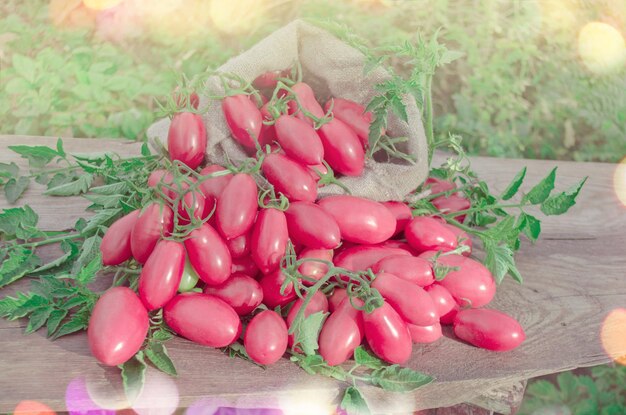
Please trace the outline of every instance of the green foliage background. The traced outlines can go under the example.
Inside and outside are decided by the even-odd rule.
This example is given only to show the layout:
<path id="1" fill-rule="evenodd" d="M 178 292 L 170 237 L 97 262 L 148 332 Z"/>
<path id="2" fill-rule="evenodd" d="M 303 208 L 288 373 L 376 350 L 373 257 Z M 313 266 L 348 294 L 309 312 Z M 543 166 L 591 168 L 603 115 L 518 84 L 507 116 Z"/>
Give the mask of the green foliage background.
<path id="1" fill-rule="evenodd" d="M 101 38 L 89 30 L 57 28 L 50 21 L 47 0 L 4 0 L 0 6 L 0 62 L 1 68 L 0 133 L 16 134 L 138 138 L 155 117 L 153 98 L 164 96 L 172 90 L 181 71 L 192 77 L 210 65 L 215 67 L 295 17 L 324 20 L 332 19 L 348 26 L 375 46 L 399 43 L 420 33 L 428 38 L 441 27 L 441 39 L 449 48 L 463 51 L 465 56 L 437 73 L 434 84 L 435 126 L 440 135 L 451 131 L 463 134 L 469 153 L 491 156 L 616 161 L 626 154 L 626 71 L 610 76 L 598 76 L 587 71 L 576 54 L 576 35 L 587 21 L 612 19 L 623 27 L 626 17 L 626 2 L 575 0 L 377 0 L 364 1 L 300 0 L 276 1 L 264 18 L 255 19 L 245 34 L 223 35 L 208 24 L 200 30 L 182 30 L 189 36 L 171 36 L 166 29 L 159 35 L 143 35 L 115 43 Z M 552 3 L 552 14 L 545 8 Z"/>

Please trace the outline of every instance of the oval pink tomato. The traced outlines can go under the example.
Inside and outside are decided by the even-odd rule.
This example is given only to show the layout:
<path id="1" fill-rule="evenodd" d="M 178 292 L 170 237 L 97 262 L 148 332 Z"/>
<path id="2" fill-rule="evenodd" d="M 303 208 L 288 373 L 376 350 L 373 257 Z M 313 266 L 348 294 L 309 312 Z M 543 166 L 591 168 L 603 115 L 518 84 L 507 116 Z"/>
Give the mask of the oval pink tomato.
<path id="1" fill-rule="evenodd" d="M 164 319 L 167 325 L 176 333 L 196 343 L 212 347 L 224 347 L 235 342 L 241 332 L 241 322 L 237 314 L 232 307 L 217 297 L 201 293 L 184 293 L 176 296 L 164 307 Z"/>
<path id="2" fill-rule="evenodd" d="M 372 283 L 370 287 L 377 289 L 388 304 L 390 304 L 399 315 L 408 323 L 423 326 L 429 326 L 438 322 L 439 317 L 434 303 L 429 295 L 420 287 L 408 281 L 391 274 L 382 272 L 378 274 Z"/>
<path id="3" fill-rule="evenodd" d="M 321 207 L 311 202 L 293 202 L 289 206 L 285 213 L 290 236 L 293 241 L 310 248 L 319 249 L 332 249 L 337 247 L 341 242 L 341 234 L 339 226 L 334 218 Z"/>
<path id="4" fill-rule="evenodd" d="M 250 249 L 251 231 L 235 238 L 225 241 L 233 259 L 242 257 L 246 256 L 250 254 Z"/>
<path id="5" fill-rule="evenodd" d="M 331 366 L 335 366 L 343 363 L 353 355 L 354 351 L 361 343 L 363 335 L 363 321 L 362 312 L 353 308 L 348 299 L 345 299 L 327 319 L 324 323 L 319 338 L 319 352 L 326 362 Z"/>
<path id="6" fill-rule="evenodd" d="M 173 186 L 173 182 L 174 178 L 172 173 L 164 169 L 159 169 L 151 172 L 148 178 L 147 185 L 152 188 L 156 188 L 160 184 L 159 190 L 166 195 L 172 199 L 172 190 L 166 186 Z"/>
<path id="7" fill-rule="evenodd" d="M 200 278 L 206 283 L 210 285 L 215 285 L 223 283 L 231 275 L 232 259 L 229 251 L 226 245 L 218 233 L 206 222 L 200 227 L 192 231 L 184 242 L 185 247 L 187 251 L 190 263 Z"/>
<path id="8" fill-rule="evenodd" d="M 439 284 L 435 283 L 431 285 L 424 288 L 429 295 L 433 301 L 437 310 L 438 317 L 445 316 L 455 308 L 456 302 L 448 290 Z"/>
<path id="9" fill-rule="evenodd" d="M 447 313 L 446 314 L 441 316 L 440 319 L 440 324 L 445 325 L 452 325 L 456 316 L 460 310 L 460 309 L 459 305 L 455 303 L 453 308 Z"/>
<path id="10" fill-rule="evenodd" d="M 325 160 L 335 172 L 348 176 L 360 176 L 363 172 L 365 164 L 365 155 L 363 147 L 357 135 L 344 123 L 336 118 L 324 125 L 317 131 L 322 142 L 324 150 Z"/>
<path id="11" fill-rule="evenodd" d="M 291 89 L 297 98 L 298 103 L 307 111 L 317 118 L 322 118 L 324 115 L 324 111 L 316 99 L 313 89 L 307 84 L 303 82 L 299 82 L 292 86 Z M 313 120 L 303 113 L 295 101 L 289 101 L 290 114 L 293 113 L 298 118 L 305 121 L 311 125 L 313 125 Z"/>
<path id="12" fill-rule="evenodd" d="M 441 250 L 445 252 L 455 249 L 457 246 L 457 239 L 455 234 L 445 227 L 442 223 L 435 219 L 430 217 L 418 216 L 411 220 L 405 229 L 405 236 L 409 244 L 419 253 L 429 250 Z"/>
<path id="13" fill-rule="evenodd" d="M 380 247 L 397 249 L 401 249 L 412 255 L 416 254 L 415 253 L 414 249 L 407 243 L 403 241 L 399 240 L 388 240 L 381 243 L 376 245 L 376 246 Z"/>
<path id="14" fill-rule="evenodd" d="M 312 165 L 321 164 L 324 159 L 324 149 L 321 140 L 313 127 L 308 123 L 300 119 L 287 115 L 281 115 L 276 121 L 274 126 L 277 140 L 287 155 L 295 161 L 304 165 Z"/>
<path id="15" fill-rule="evenodd" d="M 251 256 L 254 261 L 262 273 L 266 274 L 278 268 L 283 257 L 289 237 L 285 215 L 281 210 L 270 208 L 260 210 L 253 228 L 250 242 Z"/>
<path id="16" fill-rule="evenodd" d="M 182 112 L 174 115 L 171 122 L 168 133 L 168 150 L 171 160 L 179 160 L 190 168 L 195 169 L 201 164 L 204 159 L 207 145 L 207 135 L 204 123 L 200 115 L 188 112 Z"/>
<path id="17" fill-rule="evenodd" d="M 151 311 L 162 307 L 175 296 L 179 286 L 185 264 L 185 249 L 182 243 L 168 240 L 161 240 L 157 244 L 154 250 L 146 262 L 141 271 L 138 290 L 140 298 L 148 311 Z"/>
<path id="18" fill-rule="evenodd" d="M 242 94 L 225 97 L 222 102 L 222 109 L 228 126 L 234 139 L 248 149 L 256 149 L 256 142 L 259 138 L 262 125 L 262 117 L 261 113 L 252 100 L 250 100 L 248 95 Z"/>
<path id="19" fill-rule="evenodd" d="M 315 182 L 304 166 L 284 155 L 277 153 L 267 154 L 262 164 L 262 170 L 263 174 L 269 183 L 273 185 L 277 193 L 280 192 L 291 201 L 305 201 L 314 202 L 317 197 L 317 187 Z"/>
<path id="20" fill-rule="evenodd" d="M 338 225 L 343 239 L 352 242 L 363 244 L 376 244 L 384 241 L 390 238 L 395 231 L 396 225 L 396 221 L 394 215 L 382 204 L 371 200 L 355 196 L 341 195 L 324 197 L 318 203 L 322 208 L 334 218 Z"/>
<path id="21" fill-rule="evenodd" d="M 284 69 L 282 70 L 276 70 L 265 72 L 259 75 L 253 80 L 252 84 L 256 89 L 261 90 L 267 90 L 271 93 L 277 85 L 279 78 L 284 78 L 289 77 L 290 73 L 290 69 Z"/>
<path id="22" fill-rule="evenodd" d="M 512 317 L 499 311 L 487 309 L 469 309 L 460 311 L 454 321 L 454 331 L 456 336 L 465 341 L 482 348 L 495 351 L 509 351 L 519 346 L 525 339 L 525 334 L 523 329 L 519 323 Z"/>
<path id="23" fill-rule="evenodd" d="M 215 201 L 221 194 L 223 190 L 233 177 L 232 173 L 225 175 L 206 178 L 200 178 L 201 183 L 199 187 L 200 191 L 204 194 L 207 199 Z M 199 172 L 201 176 L 205 177 L 218 172 L 226 171 L 227 169 L 219 165 L 208 165 Z"/>
<path id="24" fill-rule="evenodd" d="M 440 323 L 436 323 L 429 326 L 419 326 L 411 324 L 407 324 L 413 343 L 431 343 L 437 340 L 442 337 L 442 328 Z"/>
<path id="25" fill-rule="evenodd" d="M 496 290 L 495 282 L 489 270 L 482 264 L 472 259 L 459 255 L 452 254 L 439 257 L 437 261 L 446 266 L 460 268 L 456 271 L 451 271 L 438 283 L 448 290 L 460 306 L 470 306 L 474 308 L 482 307 L 490 302 L 494 297 Z"/>
<path id="26" fill-rule="evenodd" d="M 426 287 L 434 282 L 434 276 L 431 263 L 425 259 L 417 257 L 405 255 L 396 255 L 392 256 L 388 256 L 375 263 L 372 269 L 374 273 L 378 273 L 383 272 L 392 274 L 398 277 L 413 283 L 421 287 Z"/>
<path id="27" fill-rule="evenodd" d="M 257 281 L 250 277 L 242 273 L 233 273 L 226 281 L 219 285 L 213 286 L 205 285 L 204 293 L 216 296 L 224 301 L 228 304 L 241 316 L 250 314 L 255 308 L 261 304 L 263 297 L 263 292 L 261 287 Z"/>
<path id="28" fill-rule="evenodd" d="M 329 310 L 331 313 L 337 310 L 342 301 L 348 297 L 346 289 L 342 288 L 335 288 L 331 294 L 328 297 Z"/>
<path id="29" fill-rule="evenodd" d="M 231 239 L 239 236 L 249 231 L 253 224 L 256 216 L 258 205 L 258 195 L 256 182 L 249 174 L 236 174 L 224 188 L 218 200 L 216 212 L 216 226 L 220 233 L 227 239 Z"/>
<path id="30" fill-rule="evenodd" d="M 456 184 L 447 180 L 441 179 L 434 177 L 430 177 L 425 181 L 424 186 L 425 188 L 430 189 L 430 193 L 432 195 L 456 189 Z"/>
<path id="31" fill-rule="evenodd" d="M 410 358 L 412 350 L 412 342 L 410 333 L 406 324 L 399 315 L 389 303 L 383 302 L 382 306 L 374 310 L 370 313 L 363 313 L 364 329 L 366 339 L 372 350 L 377 356 L 386 361 L 393 364 L 403 364 Z"/>
<path id="32" fill-rule="evenodd" d="M 293 283 L 288 283 L 282 295 L 281 292 L 281 287 L 286 278 L 279 268 L 276 270 L 263 276 L 259 281 L 263 291 L 263 302 L 267 307 L 272 309 L 278 306 L 283 306 L 294 300 L 297 296 L 294 288 Z"/>
<path id="33" fill-rule="evenodd" d="M 469 200 L 457 194 L 453 194 L 447 197 L 441 196 L 433 199 L 431 202 L 438 210 L 445 214 L 454 213 L 466 210 L 471 208 L 471 204 Z M 455 217 L 454 219 L 463 224 L 466 215 L 462 214 Z"/>
<path id="34" fill-rule="evenodd" d="M 329 111 L 332 104 L 332 112 L 334 117 L 344 122 L 356 133 L 364 148 L 369 147 L 369 130 L 373 117 L 372 112 L 365 112 L 365 107 L 353 101 L 342 98 L 333 98 L 327 102 L 324 108 L 325 111 Z"/>
<path id="35" fill-rule="evenodd" d="M 400 248 L 391 248 L 376 246 L 357 245 L 345 249 L 335 256 L 334 262 L 336 266 L 345 268 L 351 271 L 362 271 L 372 267 L 383 258 L 391 256 L 410 256 L 410 253 Z"/>
<path id="36" fill-rule="evenodd" d="M 444 226 L 456 235 L 457 241 L 457 246 L 467 246 L 468 250 L 462 253 L 463 256 L 470 256 L 473 249 L 473 245 L 471 237 L 467 233 L 461 229 L 453 225 L 445 223 Z"/>
<path id="37" fill-rule="evenodd" d="M 278 361 L 286 351 L 287 345 L 288 330 L 285 322 L 280 315 L 272 310 L 265 310 L 255 316 L 250 322 L 247 327 L 244 338 L 244 346 L 250 358 L 259 364 L 266 365 L 272 364 Z"/>
<path id="38" fill-rule="evenodd" d="M 179 108 L 183 108 L 188 105 L 197 110 L 199 106 L 199 97 L 197 93 L 193 92 L 185 94 L 185 92 L 181 93 L 181 89 L 177 86 L 172 93 L 172 97 L 174 101 Z"/>
<path id="39" fill-rule="evenodd" d="M 263 123 L 261 129 L 259 138 L 259 142 L 261 146 L 271 145 L 277 140 L 276 133 L 274 125 L 270 125 Z M 264 122 L 265 121 L 272 121 L 273 117 L 270 112 L 268 108 L 269 104 L 265 103 L 260 110 Z"/>
<path id="40" fill-rule="evenodd" d="M 131 250 L 134 258 L 140 263 L 145 263 L 149 257 L 160 238 L 169 236 L 173 230 L 173 213 L 170 207 L 155 202 L 151 204 L 140 214 L 135 223 L 131 232 Z"/>
<path id="41" fill-rule="evenodd" d="M 102 262 L 104 266 L 113 265 L 118 265 L 128 260 L 132 257 L 131 244 L 131 233 L 139 215 L 140 210 L 135 210 L 117 220 L 108 228 L 103 237 L 100 245 L 100 249 L 102 256 Z"/>
<path id="42" fill-rule="evenodd" d="M 395 201 L 388 201 L 382 203 L 385 207 L 389 209 L 394 216 L 396 220 L 396 227 L 393 236 L 397 235 L 404 231 L 406 225 L 410 222 L 413 217 L 412 212 L 408 205 L 406 203 Z"/>
<path id="43" fill-rule="evenodd" d="M 88 341 L 90 349 L 95 358 L 102 363 L 109 366 L 114 366 L 124 363 L 135 355 L 141 347 L 146 337 L 149 327 L 149 320 L 147 311 L 135 293 L 127 287 L 114 287 L 105 292 L 97 301 L 90 318 L 87 331 Z"/>
<path id="44" fill-rule="evenodd" d="M 204 219 L 206 212 L 207 216 L 209 212 L 206 211 L 206 205 L 207 203 L 206 198 L 203 193 L 198 190 L 191 190 L 185 192 L 182 198 L 178 204 L 178 216 L 179 214 L 181 224 L 188 224 L 191 217 L 200 220 Z"/>
<path id="45" fill-rule="evenodd" d="M 301 275 L 312 279 L 314 281 L 310 281 L 303 279 L 302 283 L 308 286 L 312 285 L 326 275 L 329 266 L 324 263 L 316 261 L 305 261 L 299 266 L 298 271 Z M 327 249 L 318 249 L 304 248 L 298 255 L 298 260 L 305 259 L 317 259 L 332 262 L 333 258 L 333 250 Z"/>
<path id="46" fill-rule="evenodd" d="M 232 264 L 231 273 L 242 273 L 246 275 L 256 279 L 259 273 L 259 270 L 255 263 L 250 256 L 245 256 L 238 258 L 232 258 Z"/>

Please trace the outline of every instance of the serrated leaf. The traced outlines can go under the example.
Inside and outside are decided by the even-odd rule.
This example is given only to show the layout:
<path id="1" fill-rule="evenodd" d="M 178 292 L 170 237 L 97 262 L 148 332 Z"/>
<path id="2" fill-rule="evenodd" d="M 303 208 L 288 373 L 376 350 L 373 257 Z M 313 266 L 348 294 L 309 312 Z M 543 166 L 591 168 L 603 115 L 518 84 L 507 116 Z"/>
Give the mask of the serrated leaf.
<path id="1" fill-rule="evenodd" d="M 49 307 L 40 308 L 34 311 L 29 317 L 29 322 L 25 330 L 25 334 L 29 334 L 34 332 L 43 326 L 46 322 L 48 318 L 53 310 L 53 308 L 49 306 Z"/>
<path id="2" fill-rule="evenodd" d="M 98 271 L 102 270 L 102 262 L 101 255 L 99 252 L 91 261 L 80 270 L 76 277 L 76 280 L 79 284 L 86 285 L 90 283 L 95 280 Z"/>
<path id="3" fill-rule="evenodd" d="M 318 341 L 319 333 L 328 313 L 319 312 L 310 315 L 302 320 L 300 324 L 296 324 L 296 327 L 294 331 L 294 345 L 299 345 L 303 352 L 307 355 L 312 355 L 319 348 Z"/>
<path id="4" fill-rule="evenodd" d="M 394 96 L 390 101 L 391 107 L 393 111 L 394 114 L 399 117 L 402 121 L 407 122 L 408 122 L 408 116 L 406 111 L 406 107 L 399 96 Z"/>
<path id="5" fill-rule="evenodd" d="M 63 307 L 68 310 L 72 309 L 72 308 L 86 304 L 89 300 L 83 296 L 77 295 L 77 296 L 66 299 L 63 303 Z"/>
<path id="6" fill-rule="evenodd" d="M 58 157 L 57 151 L 49 147 L 45 146 L 35 146 L 18 145 L 14 146 L 9 146 L 9 149 L 19 154 L 24 158 L 28 159 L 29 163 L 31 167 L 43 167 L 51 161 L 56 157 Z"/>
<path id="7" fill-rule="evenodd" d="M 588 178 L 586 176 L 584 179 L 567 190 L 556 195 L 551 196 L 541 204 L 540 208 L 543 213 L 547 215 L 559 215 L 567 212 L 571 207 L 575 205 L 577 196 Z"/>
<path id="8" fill-rule="evenodd" d="M 89 219 L 86 225 L 82 230 L 82 234 L 88 235 L 97 230 L 101 226 L 106 226 L 110 224 L 122 211 L 122 209 L 118 208 L 116 209 L 104 209 L 100 210 L 93 216 Z"/>
<path id="9" fill-rule="evenodd" d="M 529 214 L 523 213 L 525 220 L 525 224 L 523 228 L 522 227 L 522 232 L 533 242 L 537 240 L 541 232 L 541 222 L 535 217 Z"/>
<path id="10" fill-rule="evenodd" d="M 146 142 L 144 142 L 141 147 L 141 155 L 145 157 L 150 156 L 151 154 L 150 148 Z"/>
<path id="11" fill-rule="evenodd" d="M 559 387 L 561 394 L 561 399 L 564 403 L 574 398 L 578 393 L 578 385 L 576 377 L 570 372 L 563 372 L 557 376 L 557 383 Z"/>
<path id="12" fill-rule="evenodd" d="M 22 248 L 19 248 L 10 250 L 8 257 L 4 260 L 0 266 L 0 288 L 10 284 L 18 280 L 38 267 L 40 263 L 40 259 L 33 251 Z"/>
<path id="13" fill-rule="evenodd" d="M 61 337 L 87 328 L 90 314 L 90 310 L 86 307 L 84 307 L 72 315 L 70 319 L 62 325 L 61 325 L 59 329 L 52 337 L 53 340 Z"/>
<path id="14" fill-rule="evenodd" d="M 356 386 L 351 386 L 345 389 L 341 404 L 340 402 L 340 407 L 346 411 L 348 415 L 371 415 L 371 411 L 370 411 L 366 401 Z"/>
<path id="15" fill-rule="evenodd" d="M 362 346 L 358 346 L 354 352 L 354 359 L 357 364 L 365 366 L 372 369 L 378 369 L 384 367 L 385 363 L 381 360 L 368 351 Z"/>
<path id="16" fill-rule="evenodd" d="M 6 199 L 10 204 L 14 204 L 28 187 L 30 183 L 30 179 L 25 176 L 17 178 L 19 179 L 12 178 L 6 183 L 4 187 Z"/>
<path id="17" fill-rule="evenodd" d="M 90 174 L 82 174 L 75 180 L 71 182 L 60 185 L 47 190 L 42 194 L 52 196 L 69 196 L 76 195 L 87 192 L 93 182 L 94 177 Z"/>
<path id="18" fill-rule="evenodd" d="M 19 174 L 19 167 L 13 162 L 9 163 L 11 164 L 5 163 L 0 163 L 0 177 L 15 178 L 17 178 Z"/>
<path id="19" fill-rule="evenodd" d="M 142 391 L 145 380 L 146 365 L 143 352 L 139 351 L 135 356 L 120 366 L 124 389 L 129 402 L 134 402 Z"/>
<path id="20" fill-rule="evenodd" d="M 110 208 L 114 208 L 119 206 L 121 200 L 124 196 L 120 194 L 111 195 L 91 194 L 87 194 L 82 196 L 91 202 L 96 206 L 100 206 L 105 209 Z"/>
<path id="21" fill-rule="evenodd" d="M 517 174 L 501 195 L 500 198 L 503 200 L 508 200 L 512 198 L 518 191 L 523 182 L 527 171 L 527 167 L 523 167 Z"/>
<path id="22" fill-rule="evenodd" d="M 558 401 L 559 397 L 559 392 L 555 386 L 551 382 L 541 379 L 533 382 L 528 385 L 527 391 L 528 395 L 543 400 L 541 401 L 552 402 Z"/>
<path id="23" fill-rule="evenodd" d="M 67 262 L 75 257 L 78 253 L 78 248 L 75 244 L 70 242 L 64 241 L 67 244 L 61 244 L 69 248 L 65 249 L 64 248 L 65 254 L 33 270 L 31 274 L 37 274 L 57 267 Z"/>
<path id="24" fill-rule="evenodd" d="M 154 364 L 156 368 L 169 375 L 173 376 L 177 376 L 177 372 L 174 364 L 168 354 L 166 347 L 160 342 L 152 342 L 144 351 L 147 358 Z"/>
<path id="25" fill-rule="evenodd" d="M 433 381 L 434 378 L 423 373 L 408 368 L 404 368 L 397 365 L 391 365 L 372 372 L 371 383 L 388 391 L 405 392 L 412 391 Z"/>
<path id="26" fill-rule="evenodd" d="M 337 379 L 344 382 L 347 378 L 347 374 L 345 370 L 339 366 L 329 366 L 319 354 L 313 354 L 315 355 L 310 355 L 303 358 L 295 358 L 296 363 L 309 374 L 319 374 Z"/>
<path id="27" fill-rule="evenodd" d="M 12 64 L 14 69 L 16 73 L 21 75 L 24 79 L 30 83 L 32 83 L 35 81 L 36 69 L 36 62 L 31 58 L 21 54 L 15 53 L 12 57 Z"/>
<path id="28" fill-rule="evenodd" d="M 38 215 L 27 205 L 23 206 L 25 207 L 5 209 L 0 214 L 0 233 L 2 233 L 8 237 L 12 237 L 16 236 L 18 229 L 26 227 L 30 228 L 36 226 L 38 222 Z"/>
<path id="29" fill-rule="evenodd" d="M 10 320 L 13 320 L 17 318 L 23 317 L 27 312 L 20 313 L 20 310 L 23 309 L 24 304 L 30 301 L 30 296 L 18 292 L 16 297 L 7 296 L 1 299 L 0 300 L 0 317 L 6 318 Z"/>
<path id="30" fill-rule="evenodd" d="M 66 156 L 66 153 L 63 147 L 63 141 L 60 137 L 59 139 L 58 137 L 56 145 L 56 150 L 59 156 L 64 157 Z"/>
<path id="31" fill-rule="evenodd" d="M 161 329 L 159 329 L 153 333 L 152 337 L 155 341 L 164 342 L 169 340 L 173 338 L 173 336 L 169 331 Z"/>
<path id="32" fill-rule="evenodd" d="M 90 193 L 105 195 L 122 195 L 126 193 L 129 189 L 127 183 L 123 182 L 117 182 L 119 183 L 114 183 L 106 185 L 91 188 Z"/>
<path id="33" fill-rule="evenodd" d="M 96 258 L 100 256 L 100 246 L 102 239 L 99 235 L 96 234 L 88 238 L 84 241 L 80 255 L 75 262 L 72 268 L 71 273 L 76 276 L 89 264 Z"/>
<path id="34" fill-rule="evenodd" d="M 446 65 L 466 55 L 465 54 L 465 53 L 461 51 L 447 50 L 446 49 L 439 59 L 438 67 L 439 66 L 441 66 Z"/>
<path id="35" fill-rule="evenodd" d="M 485 265 L 491 272 L 497 284 L 500 284 L 506 275 L 510 274 L 517 282 L 522 283 L 523 279 L 516 266 L 512 249 L 506 245 L 496 245 L 490 242 L 485 245 L 486 256 L 485 259 Z"/>
<path id="36" fill-rule="evenodd" d="M 529 191 L 522 199 L 522 201 L 527 201 L 533 204 L 539 204 L 545 201 L 549 196 L 555 185 L 556 172 L 557 168 L 555 167 L 551 172 Z"/>
<path id="37" fill-rule="evenodd" d="M 68 313 L 68 310 L 64 309 L 56 309 L 51 312 L 47 322 L 47 336 L 50 337 L 52 336 Z"/>

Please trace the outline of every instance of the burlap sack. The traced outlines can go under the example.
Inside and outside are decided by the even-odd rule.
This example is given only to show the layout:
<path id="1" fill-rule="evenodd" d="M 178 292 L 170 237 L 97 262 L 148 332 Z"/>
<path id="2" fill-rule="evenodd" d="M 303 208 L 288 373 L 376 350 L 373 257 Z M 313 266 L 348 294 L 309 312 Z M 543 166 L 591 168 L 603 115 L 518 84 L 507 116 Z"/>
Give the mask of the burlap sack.
<path id="1" fill-rule="evenodd" d="M 311 85 L 322 103 L 331 96 L 343 97 L 366 105 L 375 94 L 374 86 L 389 77 L 388 73 L 380 67 L 365 76 L 363 71 L 364 57 L 360 52 L 323 30 L 302 21 L 296 20 L 265 38 L 249 50 L 231 59 L 217 70 L 225 72 L 232 72 L 250 81 L 262 73 L 272 70 L 281 70 L 290 66 L 298 59 L 303 69 L 303 80 Z M 428 172 L 427 144 L 419 110 L 411 96 L 404 99 L 406 105 L 409 122 L 405 123 L 393 115 L 388 124 L 388 135 L 393 136 L 407 136 L 408 141 L 402 150 L 415 156 L 417 162 L 413 164 L 400 160 L 382 163 L 367 159 L 364 175 L 357 177 L 344 177 L 340 180 L 350 189 L 352 194 L 367 197 L 378 201 L 401 200 L 425 180 Z M 206 158 L 213 163 L 223 163 L 225 152 L 233 161 L 246 157 L 245 152 L 231 137 L 221 110 L 221 103 L 214 100 L 209 103 L 206 97 L 201 97 L 201 106 L 210 105 L 204 117 L 209 138 Z M 157 137 L 165 144 L 169 125 L 169 118 L 153 124 L 148 130 L 148 138 Z M 320 188 L 320 196 L 345 193 L 337 185 Z M 209 79 L 209 86 L 212 91 L 223 91 L 216 79 Z"/>

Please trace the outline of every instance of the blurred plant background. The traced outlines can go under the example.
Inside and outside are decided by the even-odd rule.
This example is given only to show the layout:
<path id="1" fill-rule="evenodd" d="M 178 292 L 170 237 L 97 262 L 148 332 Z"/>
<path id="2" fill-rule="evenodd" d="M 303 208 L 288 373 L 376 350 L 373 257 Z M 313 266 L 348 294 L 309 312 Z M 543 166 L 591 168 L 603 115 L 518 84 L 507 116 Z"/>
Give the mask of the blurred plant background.
<path id="1" fill-rule="evenodd" d="M 626 154 L 626 53 L 624 42 L 626 26 L 626 1 L 617 0 L 246 0 L 30 0 L 4 0 L 0 3 L 1 133 L 10 134 L 140 138 L 155 117 L 154 98 L 169 94 L 182 71 L 189 77 L 220 64 L 294 18 L 332 19 L 346 25 L 374 46 L 403 42 L 420 34 L 428 38 L 441 27 L 440 40 L 450 48 L 464 52 L 464 56 L 436 74 L 434 86 L 435 126 L 438 134 L 461 133 L 469 153 L 494 156 L 609 161 L 617 161 Z"/>

